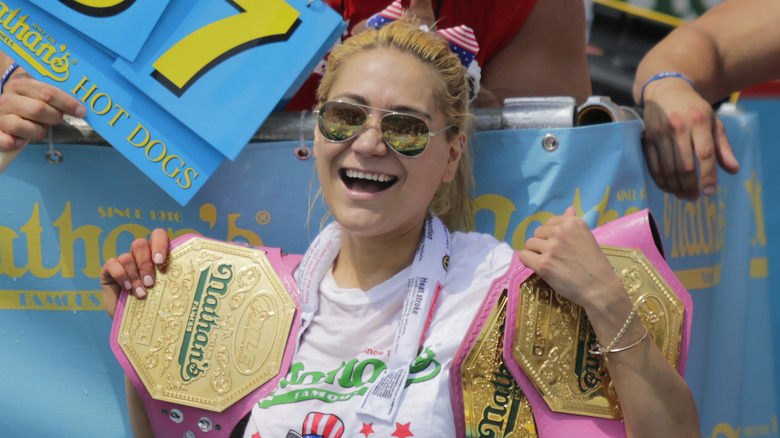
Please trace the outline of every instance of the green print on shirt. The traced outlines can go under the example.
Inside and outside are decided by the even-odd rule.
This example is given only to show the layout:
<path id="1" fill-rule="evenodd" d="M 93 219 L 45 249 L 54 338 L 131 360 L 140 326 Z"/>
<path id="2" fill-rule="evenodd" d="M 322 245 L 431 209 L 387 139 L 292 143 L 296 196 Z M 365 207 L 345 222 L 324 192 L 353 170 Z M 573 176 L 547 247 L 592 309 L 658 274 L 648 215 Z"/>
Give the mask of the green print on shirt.
<path id="1" fill-rule="evenodd" d="M 344 362 L 337 368 L 326 373 L 319 371 L 305 371 L 303 364 L 299 362 L 293 363 L 287 378 L 281 381 L 278 388 L 258 404 L 262 408 L 267 408 L 274 405 L 298 402 L 308 400 L 316 399 L 330 403 L 346 401 L 357 395 L 364 395 L 368 389 L 368 384 L 373 383 L 387 367 L 385 363 L 378 359 L 372 358 L 361 361 L 353 359 L 348 362 Z M 441 364 L 435 360 L 435 353 L 426 347 L 418 356 L 410 367 L 410 373 L 406 383 L 407 388 L 411 384 L 424 382 L 434 378 L 441 373 Z M 333 385 L 333 389 L 323 389 L 322 385 Z M 304 386 L 298 390 L 297 386 Z M 320 387 L 311 388 L 316 385 Z"/>

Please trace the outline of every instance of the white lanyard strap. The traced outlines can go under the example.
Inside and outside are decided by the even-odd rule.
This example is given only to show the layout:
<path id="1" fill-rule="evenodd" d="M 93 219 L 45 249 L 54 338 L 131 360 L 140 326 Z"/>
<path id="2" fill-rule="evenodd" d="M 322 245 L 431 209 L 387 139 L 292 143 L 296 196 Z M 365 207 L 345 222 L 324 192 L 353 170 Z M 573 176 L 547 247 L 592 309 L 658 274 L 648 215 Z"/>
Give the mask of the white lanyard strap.
<path id="1" fill-rule="evenodd" d="M 416 358 L 422 337 L 426 329 L 438 289 L 444 284 L 450 252 L 450 233 L 438 217 L 431 215 L 425 221 L 423 235 L 413 260 L 407 285 L 401 317 L 395 336 L 387 368 L 369 388 L 359 412 L 387 422 L 393 421 L 397 412 L 402 390 L 405 386 L 410 366 Z M 300 264 L 298 281 L 301 295 L 302 325 L 299 335 L 299 341 L 317 309 L 320 282 L 333 263 L 341 246 L 342 228 L 336 224 L 330 224 L 317 237 L 306 252 Z"/>
<path id="2" fill-rule="evenodd" d="M 425 222 L 424 231 L 411 268 L 401 317 L 395 336 L 388 367 L 370 387 L 359 412 L 387 422 L 393 421 L 398 410 L 401 393 L 406 384 L 410 366 L 416 358 L 422 337 L 427 326 L 437 291 L 444 282 L 450 249 L 450 233 L 437 216 L 431 216 Z"/>

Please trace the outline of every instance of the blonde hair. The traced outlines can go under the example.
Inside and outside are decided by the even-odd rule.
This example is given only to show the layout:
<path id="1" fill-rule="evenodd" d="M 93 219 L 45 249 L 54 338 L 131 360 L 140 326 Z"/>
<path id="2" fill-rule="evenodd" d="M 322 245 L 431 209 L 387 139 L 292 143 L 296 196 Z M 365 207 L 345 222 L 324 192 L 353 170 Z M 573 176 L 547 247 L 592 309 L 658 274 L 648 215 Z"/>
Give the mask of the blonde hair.
<path id="1" fill-rule="evenodd" d="M 454 126 L 446 132 L 447 140 L 452 140 L 466 131 L 467 122 L 472 117 L 469 113 L 469 88 L 465 68 L 444 39 L 435 33 L 420 30 L 418 24 L 412 19 L 404 17 L 377 30 L 368 30 L 350 38 L 333 50 L 328 57 L 328 65 L 317 92 L 319 105 L 327 101 L 332 87 L 343 63 L 357 53 L 379 48 L 388 48 L 412 55 L 433 69 L 441 80 L 441 86 L 435 87 L 434 95 L 446 118 L 446 124 Z M 453 231 L 466 231 L 475 229 L 472 202 L 470 195 L 473 184 L 473 178 L 467 145 L 463 145 L 463 150 L 454 179 L 450 183 L 441 183 L 428 207 Z"/>

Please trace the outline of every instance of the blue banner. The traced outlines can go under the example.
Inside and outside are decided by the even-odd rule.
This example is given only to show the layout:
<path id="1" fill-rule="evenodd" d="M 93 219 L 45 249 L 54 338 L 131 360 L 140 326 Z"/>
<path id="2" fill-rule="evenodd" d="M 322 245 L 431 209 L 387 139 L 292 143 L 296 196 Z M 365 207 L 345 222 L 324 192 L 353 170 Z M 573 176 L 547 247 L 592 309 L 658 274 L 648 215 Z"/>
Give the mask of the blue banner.
<path id="1" fill-rule="evenodd" d="M 219 239 L 282 247 L 286 252 L 301 253 L 319 229 L 326 210 L 316 195 L 318 186 L 312 160 L 298 159 L 299 142 L 250 144 L 235 162 L 226 161 L 185 208 L 171 203 L 166 194 L 111 148 L 56 144 L 65 157 L 59 166 L 46 163 L 43 146 L 30 145 L 0 177 L 0 218 L 0 348 L 19 360 L 0 361 L 0 375 L 15 377 L 2 379 L 3 404 L 0 414 L 2 436 L 83 436 L 85 428 L 109 436 L 129 435 L 121 370 L 108 347 L 109 318 L 102 310 L 97 276 L 103 261 L 127 250 L 133 238 L 146 236 L 151 228 L 165 227 L 172 236 L 193 232 Z M 703 436 L 714 438 L 777 436 L 774 369 L 766 249 L 766 232 L 763 219 L 761 158 L 755 115 L 722 115 L 742 169 L 738 175 L 720 174 L 718 194 L 691 204 L 659 192 L 647 176 L 639 142 L 642 122 L 635 121 L 576 128 L 480 132 L 473 136 L 478 228 L 520 247 L 537 226 L 571 205 L 594 227 L 649 205 L 660 227 L 669 263 L 694 297 L 694 315 L 691 345 L 686 377 L 698 404 Z M 45 411 L 46 422 L 35 421 Z"/>

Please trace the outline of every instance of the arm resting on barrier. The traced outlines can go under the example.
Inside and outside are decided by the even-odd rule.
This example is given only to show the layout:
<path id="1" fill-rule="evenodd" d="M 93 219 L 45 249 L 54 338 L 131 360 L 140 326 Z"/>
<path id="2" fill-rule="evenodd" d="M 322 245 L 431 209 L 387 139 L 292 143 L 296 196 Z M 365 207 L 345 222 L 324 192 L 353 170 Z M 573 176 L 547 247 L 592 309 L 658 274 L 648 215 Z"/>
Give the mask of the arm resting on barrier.
<path id="1" fill-rule="evenodd" d="M 645 131 L 644 146 L 649 169 L 660 189 L 692 201 L 698 198 L 701 190 L 705 195 L 713 195 L 717 189 L 717 165 L 731 173 L 737 173 L 739 166 L 726 137 L 723 125 L 716 118 L 711 105 L 733 92 L 755 84 L 780 77 L 780 27 L 776 26 L 780 18 L 780 4 L 772 0 L 731 0 L 714 7 L 699 18 L 676 29 L 649 51 L 638 67 L 633 90 L 636 104 L 644 104 Z M 698 159 L 700 177 L 697 181 L 696 163 Z"/>

